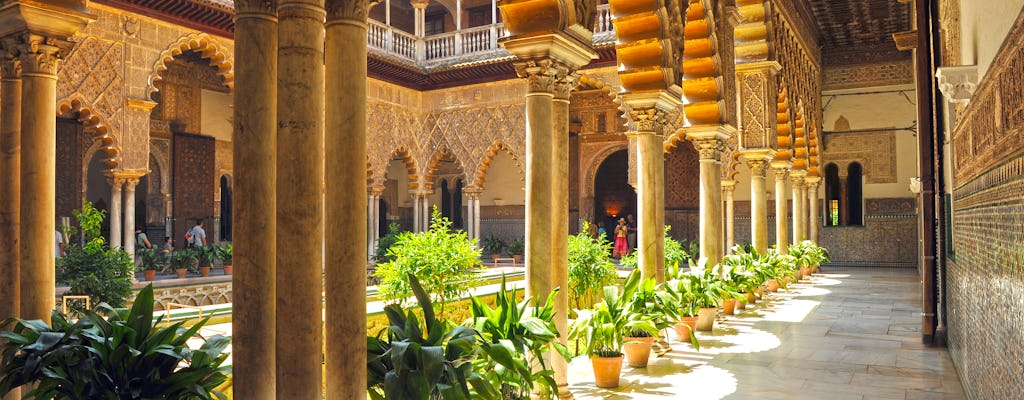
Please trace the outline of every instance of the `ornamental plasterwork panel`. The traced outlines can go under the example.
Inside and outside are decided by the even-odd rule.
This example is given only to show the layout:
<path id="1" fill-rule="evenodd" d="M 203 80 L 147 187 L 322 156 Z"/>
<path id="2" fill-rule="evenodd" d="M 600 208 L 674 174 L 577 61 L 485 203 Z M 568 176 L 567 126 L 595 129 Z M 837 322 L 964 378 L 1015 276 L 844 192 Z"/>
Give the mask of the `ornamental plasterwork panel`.
<path id="1" fill-rule="evenodd" d="M 942 44 L 942 62 L 943 66 L 951 66 L 960 65 L 961 61 L 961 29 L 959 0 L 939 0 L 939 7 L 940 33 Z"/>
<path id="2" fill-rule="evenodd" d="M 193 286 L 158 288 L 154 288 L 154 308 L 157 313 L 165 312 L 168 303 L 182 304 L 193 306 L 200 306 L 229 303 L 232 298 L 232 286 L 230 282 L 207 284 Z"/>
<path id="3" fill-rule="evenodd" d="M 87 109 L 92 115 L 98 115 L 110 134 L 115 138 L 115 142 L 121 142 L 123 110 L 125 106 L 124 95 L 124 79 L 123 72 L 124 44 L 92 37 L 80 37 L 77 44 L 60 65 L 58 72 L 57 89 L 58 105 L 75 101 L 80 103 L 80 109 Z"/>
<path id="4" fill-rule="evenodd" d="M 834 90 L 893 85 L 909 84 L 913 83 L 913 66 L 910 60 L 894 61 L 855 65 L 837 66 L 831 66 L 825 69 L 823 75 L 823 90 Z"/>
<path id="5" fill-rule="evenodd" d="M 856 161 L 862 165 L 867 183 L 897 183 L 896 143 L 894 131 L 879 131 L 865 133 L 830 133 L 825 136 L 822 164 L 835 163 L 839 169 L 840 175 L 845 175 L 849 164 Z"/>

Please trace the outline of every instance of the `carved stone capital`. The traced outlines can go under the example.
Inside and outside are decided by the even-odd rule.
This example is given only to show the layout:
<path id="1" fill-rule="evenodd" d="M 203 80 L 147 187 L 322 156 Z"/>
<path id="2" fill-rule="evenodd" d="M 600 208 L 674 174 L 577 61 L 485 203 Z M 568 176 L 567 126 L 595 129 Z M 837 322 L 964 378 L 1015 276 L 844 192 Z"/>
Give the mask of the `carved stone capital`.
<path id="1" fill-rule="evenodd" d="M 275 16 L 277 12 L 277 0 L 236 0 L 234 2 L 236 17 L 241 18 L 248 14 Z"/>
<path id="2" fill-rule="evenodd" d="M 384 186 L 379 185 L 377 186 L 372 186 L 368 188 L 368 193 L 369 195 L 378 197 L 382 195 L 385 190 Z"/>
<path id="3" fill-rule="evenodd" d="M 326 4 L 327 18 L 328 23 L 335 20 L 355 20 L 361 23 L 366 23 L 369 9 L 380 1 L 378 0 L 327 0 Z M 425 0 L 423 3 L 426 4 Z"/>
<path id="4" fill-rule="evenodd" d="M 61 59 L 70 49 L 74 45 L 69 42 L 34 34 L 26 34 L 23 35 L 18 42 L 18 55 L 21 65 L 23 74 L 31 74 L 56 75 Z"/>
<path id="5" fill-rule="evenodd" d="M 721 188 L 724 194 L 725 193 L 732 193 L 735 191 L 736 185 L 736 181 L 730 180 L 723 180 L 721 183 Z"/>
<path id="6" fill-rule="evenodd" d="M 746 164 L 751 171 L 751 175 L 755 176 L 766 177 L 768 168 L 770 166 L 770 162 L 766 160 L 760 160 L 756 159 L 754 160 L 747 160 Z"/>
<path id="7" fill-rule="evenodd" d="M 555 85 L 560 79 L 564 79 L 569 73 L 569 68 L 565 65 L 555 60 L 547 58 L 518 61 L 513 64 L 518 76 L 523 78 L 527 78 L 529 86 L 528 93 L 555 93 Z"/>
<path id="8" fill-rule="evenodd" d="M 820 184 L 821 177 L 815 176 L 808 176 L 804 178 L 804 182 L 807 187 L 809 191 L 816 191 Z"/>
<path id="9" fill-rule="evenodd" d="M 112 192 L 118 193 L 121 192 L 122 188 L 125 183 L 127 179 L 116 175 L 112 175 L 107 177 L 107 181 L 111 186 Z"/>
<path id="10" fill-rule="evenodd" d="M 652 132 L 659 135 L 663 134 L 669 124 L 668 119 L 668 113 L 656 107 L 648 107 L 646 108 L 630 108 L 629 113 L 630 119 L 633 123 L 637 132 Z"/>
<path id="11" fill-rule="evenodd" d="M 128 192 L 133 192 L 139 182 L 139 178 L 123 178 L 124 182 L 124 190 Z"/>
<path id="12" fill-rule="evenodd" d="M 483 189 L 479 188 L 463 188 L 463 192 L 468 199 L 473 200 L 478 200 L 483 192 Z"/>
<path id="13" fill-rule="evenodd" d="M 577 85 L 580 77 L 577 73 L 567 71 L 565 75 L 560 77 L 556 77 L 556 80 L 554 84 L 554 99 L 568 101 L 572 92 Z"/>
<path id="14" fill-rule="evenodd" d="M 14 80 L 20 78 L 22 71 L 20 59 L 0 50 L 0 79 L 7 80 Z"/>
<path id="15" fill-rule="evenodd" d="M 724 140 L 717 138 L 697 138 L 692 140 L 693 145 L 698 152 L 700 160 L 709 160 L 720 161 L 726 147 Z"/>
<path id="16" fill-rule="evenodd" d="M 798 173 L 801 171 L 791 171 L 789 178 L 791 183 L 795 188 L 799 188 L 804 186 L 805 182 L 805 176 Z"/>

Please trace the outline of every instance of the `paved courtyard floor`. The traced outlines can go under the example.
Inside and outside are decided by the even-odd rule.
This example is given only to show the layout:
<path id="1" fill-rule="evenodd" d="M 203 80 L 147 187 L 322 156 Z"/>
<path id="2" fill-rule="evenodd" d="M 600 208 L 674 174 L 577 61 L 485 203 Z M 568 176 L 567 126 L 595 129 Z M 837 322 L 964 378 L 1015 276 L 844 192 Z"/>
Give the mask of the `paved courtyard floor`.
<path id="1" fill-rule="evenodd" d="M 713 332 L 698 334 L 701 351 L 675 341 L 671 331 L 673 351 L 660 358 L 652 358 L 647 369 L 634 369 L 624 365 L 620 387 L 612 390 L 596 389 L 588 359 L 577 357 L 570 366 L 570 388 L 576 399 L 794 399 L 858 400 L 881 399 L 965 399 L 955 368 L 946 349 L 922 346 L 919 330 L 921 325 L 918 275 L 915 269 L 849 268 L 836 273 L 826 271 L 776 294 L 772 298 L 734 316 L 720 317 Z"/>

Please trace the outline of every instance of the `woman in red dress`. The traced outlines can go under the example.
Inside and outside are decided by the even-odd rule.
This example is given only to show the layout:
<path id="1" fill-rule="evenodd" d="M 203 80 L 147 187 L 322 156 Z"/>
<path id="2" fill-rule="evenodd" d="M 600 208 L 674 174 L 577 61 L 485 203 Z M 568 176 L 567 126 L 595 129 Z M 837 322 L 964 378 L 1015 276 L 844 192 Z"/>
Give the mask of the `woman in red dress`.
<path id="1" fill-rule="evenodd" d="M 615 228 L 615 241 L 613 251 L 613 257 L 620 258 L 628 253 L 627 237 L 628 231 L 626 220 L 620 218 L 618 225 Z"/>

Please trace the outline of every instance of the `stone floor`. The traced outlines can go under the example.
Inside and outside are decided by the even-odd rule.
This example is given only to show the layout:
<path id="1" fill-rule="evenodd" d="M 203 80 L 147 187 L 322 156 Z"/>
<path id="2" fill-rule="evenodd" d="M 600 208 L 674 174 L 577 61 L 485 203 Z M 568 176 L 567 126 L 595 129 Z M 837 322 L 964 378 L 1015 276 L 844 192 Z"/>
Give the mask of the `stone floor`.
<path id="1" fill-rule="evenodd" d="M 807 282 L 791 286 L 791 291 L 774 294 L 773 299 L 731 317 L 720 318 L 713 332 L 698 335 L 702 350 L 671 340 L 674 350 L 661 358 L 652 359 L 646 370 L 624 366 L 620 387 L 613 390 L 596 389 L 588 359 L 582 357 L 574 359 L 570 367 L 570 388 L 576 399 L 627 399 L 684 398 L 688 400 L 707 399 L 857 399 L 965 399 L 955 368 L 945 348 L 927 348 L 920 343 L 920 306 L 917 270 L 853 268 L 841 271 L 820 273 Z"/>

